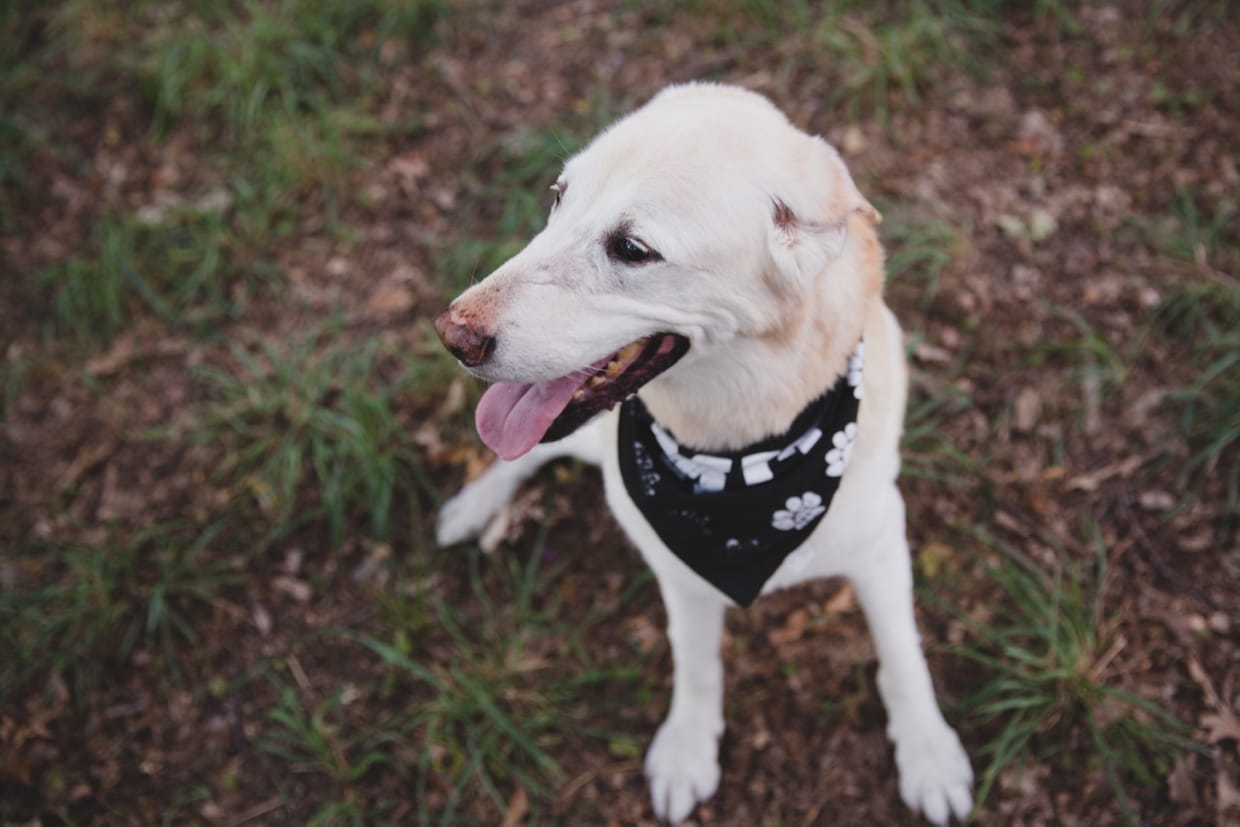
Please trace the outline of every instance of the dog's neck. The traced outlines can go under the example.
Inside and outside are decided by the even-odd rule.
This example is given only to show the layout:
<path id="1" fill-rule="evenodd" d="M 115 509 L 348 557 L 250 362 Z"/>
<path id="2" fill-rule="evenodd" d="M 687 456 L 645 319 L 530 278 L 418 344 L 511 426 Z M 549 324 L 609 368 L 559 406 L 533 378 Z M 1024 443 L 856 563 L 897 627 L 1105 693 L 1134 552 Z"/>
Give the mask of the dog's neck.
<path id="1" fill-rule="evenodd" d="M 790 304 L 785 316 L 765 335 L 740 337 L 718 346 L 702 358 L 686 358 L 680 366 L 646 385 L 639 393 L 652 417 L 684 444 L 706 451 L 735 451 L 786 431 L 801 412 L 840 378 L 869 318 L 881 308 L 882 256 L 872 225 L 855 219 L 848 224 L 853 237 L 840 258 L 830 263 L 812 282 L 813 287 Z M 847 276 L 838 271 L 856 268 L 862 276 L 850 275 L 859 292 L 851 308 L 839 307 L 840 287 Z"/>

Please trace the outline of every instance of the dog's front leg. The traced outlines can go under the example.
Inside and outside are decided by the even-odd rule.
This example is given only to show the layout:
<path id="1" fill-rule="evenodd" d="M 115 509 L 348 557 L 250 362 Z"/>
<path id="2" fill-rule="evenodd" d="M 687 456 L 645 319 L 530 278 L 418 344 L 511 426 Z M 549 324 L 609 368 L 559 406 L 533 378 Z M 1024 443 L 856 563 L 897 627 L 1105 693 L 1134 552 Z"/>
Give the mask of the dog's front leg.
<path id="1" fill-rule="evenodd" d="M 479 477 L 446 502 L 440 510 L 436 537 L 438 545 L 445 547 L 472 539 L 480 535 L 503 506 L 509 502 L 519 485 L 545 464 L 557 458 L 570 457 L 595 465 L 601 465 L 603 454 L 603 431 L 600 417 L 560 441 L 537 445 L 525 455 L 513 461 L 497 460 Z"/>
<path id="2" fill-rule="evenodd" d="M 879 660 L 877 683 L 889 716 L 888 735 L 894 745 L 902 798 L 906 804 L 936 824 L 945 824 L 952 814 L 963 820 L 972 809 L 972 770 L 967 756 L 957 736 L 941 715 L 920 643 L 913 612 L 911 561 L 905 532 L 903 500 L 898 501 L 896 518 L 887 522 L 875 546 L 856 556 L 848 572 L 871 630 Z"/>
<path id="3" fill-rule="evenodd" d="M 668 617 L 668 634 L 673 656 L 674 684 L 670 712 L 655 737 L 647 756 L 645 770 L 650 786 L 654 813 L 674 824 L 686 818 L 698 802 L 708 799 L 715 793 L 719 783 L 718 742 L 724 728 L 722 712 L 723 678 L 720 650 L 726 603 L 723 597 L 709 590 L 661 576 L 660 585 Z"/>

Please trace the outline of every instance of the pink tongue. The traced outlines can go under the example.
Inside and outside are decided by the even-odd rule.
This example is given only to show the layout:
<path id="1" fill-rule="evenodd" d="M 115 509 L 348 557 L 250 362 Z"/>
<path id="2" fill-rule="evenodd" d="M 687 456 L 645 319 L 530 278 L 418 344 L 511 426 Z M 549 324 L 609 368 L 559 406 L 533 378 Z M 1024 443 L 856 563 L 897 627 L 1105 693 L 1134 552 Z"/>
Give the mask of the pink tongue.
<path id="1" fill-rule="evenodd" d="M 540 441 L 555 419 L 565 409 L 581 382 L 581 376 L 570 375 L 557 379 L 534 384 L 498 383 L 490 386 L 479 401 L 476 411 L 476 427 L 484 443 L 505 460 L 513 460 L 528 452 Z"/>

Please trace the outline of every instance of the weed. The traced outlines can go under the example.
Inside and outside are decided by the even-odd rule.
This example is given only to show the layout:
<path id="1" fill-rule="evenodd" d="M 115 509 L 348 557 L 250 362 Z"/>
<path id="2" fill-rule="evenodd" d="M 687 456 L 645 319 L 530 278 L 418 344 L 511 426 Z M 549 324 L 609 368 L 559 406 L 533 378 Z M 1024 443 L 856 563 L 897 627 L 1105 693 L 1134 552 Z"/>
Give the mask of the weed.
<path id="1" fill-rule="evenodd" d="M 235 344 L 231 349 L 239 368 L 236 373 L 217 367 L 204 367 L 197 373 L 215 399 L 193 420 L 192 435 L 197 442 L 219 444 L 226 458 L 216 476 L 231 483 L 237 493 L 247 492 L 282 530 L 291 520 L 301 492 L 309 485 L 317 507 L 300 513 L 302 518 L 327 517 L 333 544 L 343 540 L 349 516 L 359 513 L 366 517 L 373 537 L 388 537 L 393 505 L 399 497 L 417 498 L 433 491 L 422 474 L 409 427 L 398 418 L 397 395 L 409 388 L 425 394 L 445 385 L 451 375 L 451 361 L 436 348 L 401 362 L 375 338 L 358 347 L 321 348 L 318 336 L 312 334 L 281 348 L 261 341 L 254 352 Z"/>
<path id="2" fill-rule="evenodd" d="M 1131 220 L 1130 225 L 1136 231 L 1138 239 L 1149 244 L 1157 250 L 1185 262 L 1235 273 L 1240 267 L 1240 231 L 1236 222 L 1240 214 L 1236 201 L 1223 198 L 1206 208 L 1201 207 L 1192 192 L 1179 188 L 1165 215 Z"/>
<path id="3" fill-rule="evenodd" d="M 30 153 L 45 137 L 31 113 L 23 111 L 20 104 L 28 96 L 38 77 L 34 58 L 38 51 L 38 34 L 46 22 L 46 4 L 29 0 L 9 0 L 0 5 L 0 229 L 11 229 L 21 200 L 26 195 L 25 174 Z"/>
<path id="4" fill-rule="evenodd" d="M 1179 354 L 1191 367 L 1186 373 L 1192 379 L 1187 385 L 1169 395 L 1168 401 L 1179 410 L 1181 431 L 1194 451 L 1182 469 L 1181 480 L 1185 482 L 1218 476 L 1227 494 L 1228 507 L 1233 512 L 1240 511 L 1240 286 L 1232 284 L 1197 283 L 1171 290 L 1154 313 L 1154 324 L 1178 346 Z"/>
<path id="5" fill-rule="evenodd" d="M 1001 773 L 1032 756 L 1035 760 L 1101 766 L 1127 824 L 1139 823 L 1126 787 L 1130 784 L 1151 785 L 1165 776 L 1177 752 L 1202 749 L 1187 736 L 1191 729 L 1156 704 L 1114 684 L 1111 666 L 1123 643 L 1116 631 L 1117 619 L 1106 612 L 1107 554 L 1095 525 L 1088 525 L 1094 556 L 1089 564 L 1073 562 L 1063 551 L 1057 552 L 1049 572 L 1020 551 L 979 528 L 966 529 L 970 540 L 986 551 L 975 555 L 977 570 L 997 596 L 986 619 L 975 618 L 930 594 L 929 599 L 959 617 L 973 634 L 976 642 L 949 649 L 981 667 L 985 677 L 981 687 L 964 702 L 980 725 L 992 724 L 994 733 L 977 753 L 987 759 L 977 794 L 978 808 L 984 805 Z"/>
<path id="6" fill-rule="evenodd" d="M 963 487 L 971 487 L 978 483 L 980 466 L 978 460 L 956 447 L 949 438 L 945 430 L 947 423 L 973 407 L 972 399 L 967 391 L 956 384 L 940 384 L 919 373 L 914 372 L 901 446 L 901 476 Z"/>
<path id="7" fill-rule="evenodd" d="M 107 666 L 125 661 L 138 644 L 157 647 L 167 660 L 170 674 L 176 675 L 175 655 L 179 644 L 198 640 L 187 608 L 193 603 L 209 604 L 220 590 L 240 582 L 240 576 L 229 564 L 206 559 L 212 543 L 223 526 L 219 523 L 204 527 L 183 523 L 160 524 L 128 539 L 113 535 L 97 546 L 74 545 L 59 549 L 39 548 L 14 556 L 14 580 L 0 583 L 0 633 L 6 667 L 0 678 L 0 706 L 12 694 L 36 679 L 45 680 L 54 674 L 66 676 L 80 702 L 87 703 Z"/>
<path id="8" fill-rule="evenodd" d="M 569 627 L 559 616 L 559 602 L 554 592 L 555 571 L 544 571 L 544 532 L 523 562 L 512 555 L 484 560 L 498 582 L 488 586 L 480 570 L 481 557 L 476 548 L 469 553 L 472 598 L 466 610 L 432 594 L 423 598 L 426 611 L 415 628 L 407 627 L 408 613 L 400 611 L 390 643 L 374 638 L 361 639 L 386 665 L 413 682 L 419 701 L 409 723 L 419 745 L 418 823 L 453 824 L 467 791 L 487 797 L 500 814 L 506 810 L 505 786 L 517 784 L 542 801 L 551 801 L 551 786 L 563 779 L 563 772 L 546 750 L 572 733 L 602 738 L 610 743 L 627 744 L 624 736 L 591 728 L 589 721 L 606 719 L 608 711 L 599 709 L 605 688 L 634 682 L 639 673 L 631 668 L 610 668 L 593 664 L 586 648 L 575 643 L 601 616 Z M 564 675 L 565 657 L 558 657 L 555 669 L 547 656 L 549 643 L 559 640 L 564 650 L 580 658 L 575 674 Z M 441 655 L 426 647 L 431 627 L 446 637 Z M 480 610 L 481 617 L 466 616 Z"/>
<path id="9" fill-rule="evenodd" d="M 272 280 L 273 268 L 247 261 L 238 253 L 236 242 L 219 213 L 183 207 L 148 223 L 133 217 L 108 216 L 98 223 L 91 253 L 49 268 L 40 275 L 40 281 L 54 294 L 52 322 L 57 333 L 80 345 L 110 342 L 142 310 L 149 311 L 169 325 L 188 325 L 200 329 L 212 322 L 240 314 L 242 307 L 235 298 Z"/>
<path id="10" fill-rule="evenodd" d="M 950 224 L 935 218 L 903 209 L 895 205 L 884 205 L 883 214 L 882 236 L 887 253 L 886 268 L 888 279 L 893 282 L 921 285 L 921 304 L 923 308 L 932 303 L 937 293 L 942 272 L 953 262 L 955 248 L 958 241 L 956 232 Z"/>
<path id="11" fill-rule="evenodd" d="M 888 16 L 865 15 L 862 7 L 834 6 L 817 26 L 816 43 L 832 56 L 841 74 L 840 81 L 833 89 L 834 102 L 843 103 L 854 117 L 864 111 L 873 111 L 885 122 L 888 118 L 892 99 L 897 93 L 910 103 L 916 103 L 941 66 L 964 62 L 967 55 L 965 38 L 989 33 L 992 23 L 974 14 L 963 4 L 914 0 Z"/>
<path id="12" fill-rule="evenodd" d="M 6 421 L 14 410 L 21 395 L 26 376 L 31 366 L 31 360 L 27 357 L 17 357 L 4 362 L 0 362 L 0 424 Z"/>
<path id="13" fill-rule="evenodd" d="M 198 3 L 183 4 L 150 29 L 142 62 L 130 70 L 144 81 L 154 105 L 156 130 L 161 131 L 192 113 L 195 119 L 226 123 L 236 138 L 251 135 L 268 114 L 280 112 L 291 116 L 325 108 L 377 86 L 374 77 L 359 77 L 372 62 L 359 59 L 383 43 L 406 38 L 424 43 L 444 6 L 435 0 L 402 0 L 395 2 L 332 0 L 250 0 L 242 4 L 243 14 L 237 15 L 233 7 Z"/>
<path id="14" fill-rule="evenodd" d="M 1182 483 L 1219 477 L 1227 494 L 1228 508 L 1233 512 L 1240 510 L 1240 285 L 1235 274 L 1240 272 L 1240 231 L 1236 230 L 1237 203 L 1224 199 L 1205 209 L 1200 208 L 1191 193 L 1180 190 L 1165 217 L 1135 223 L 1144 240 L 1166 254 L 1196 265 L 1209 279 L 1178 285 L 1167 292 L 1151 317 L 1151 326 L 1169 342 L 1174 357 L 1185 365 L 1186 384 L 1169 395 L 1168 402 L 1180 412 L 1180 429 L 1193 451 L 1181 472 Z"/>
<path id="15" fill-rule="evenodd" d="M 329 800 L 318 808 L 307 823 L 319 825 L 361 825 L 367 822 L 357 799 L 356 789 L 369 773 L 394 761 L 392 745 L 403 743 L 404 734 L 388 720 L 370 728 L 357 728 L 345 718 L 345 693 L 358 691 L 350 688 L 337 692 L 308 710 L 293 687 L 281 685 L 280 701 L 267 713 L 268 725 L 256 742 L 257 748 L 290 763 L 295 772 L 314 772 L 325 776 L 331 786 Z"/>

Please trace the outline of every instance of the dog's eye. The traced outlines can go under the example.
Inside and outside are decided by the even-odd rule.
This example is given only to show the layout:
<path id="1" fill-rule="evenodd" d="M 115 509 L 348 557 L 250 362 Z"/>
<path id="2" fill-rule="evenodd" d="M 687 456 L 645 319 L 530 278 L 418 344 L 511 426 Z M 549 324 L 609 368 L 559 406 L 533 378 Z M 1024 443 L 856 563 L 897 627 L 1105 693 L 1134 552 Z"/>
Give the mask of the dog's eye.
<path id="1" fill-rule="evenodd" d="M 549 189 L 555 193 L 552 208 L 553 211 L 559 207 L 564 193 L 566 189 L 566 183 L 562 181 L 558 181 L 551 185 Z"/>
<path id="2" fill-rule="evenodd" d="M 607 250 L 609 257 L 627 264 L 640 264 L 661 259 L 660 255 L 642 242 L 627 235 L 617 235 L 608 240 Z"/>

